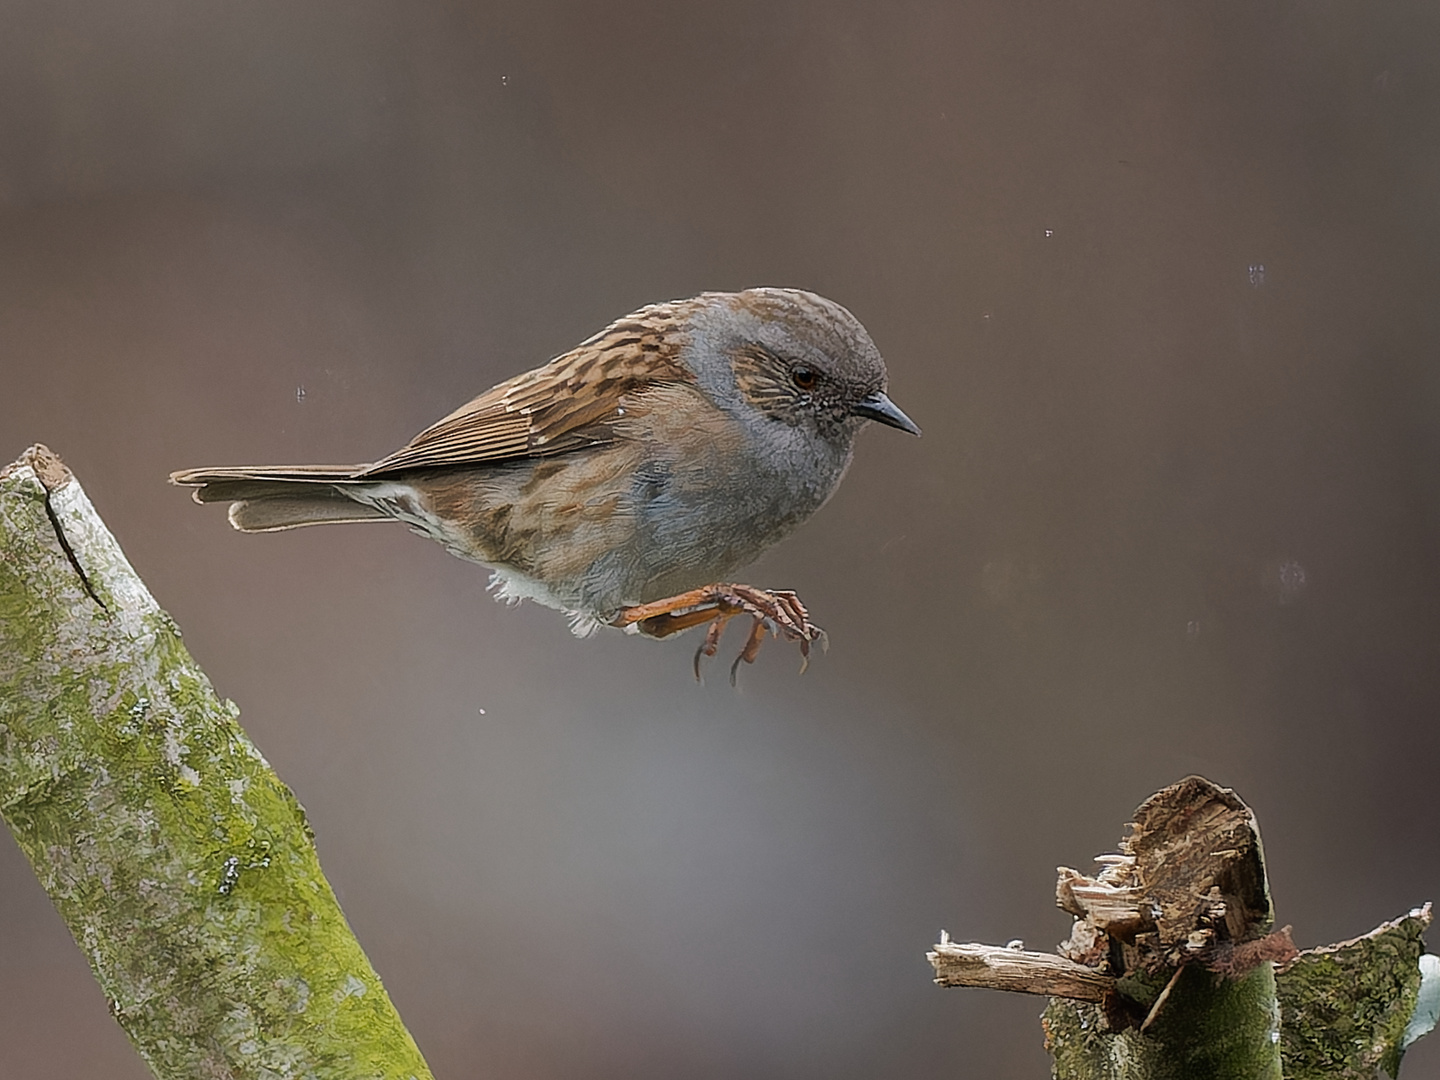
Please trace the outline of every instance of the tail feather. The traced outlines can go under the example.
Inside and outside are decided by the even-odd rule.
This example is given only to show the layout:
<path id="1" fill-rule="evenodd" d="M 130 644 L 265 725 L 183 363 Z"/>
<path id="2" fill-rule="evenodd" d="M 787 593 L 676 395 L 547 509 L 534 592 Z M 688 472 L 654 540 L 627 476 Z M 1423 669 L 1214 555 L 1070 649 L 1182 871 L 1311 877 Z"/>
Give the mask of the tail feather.
<path id="1" fill-rule="evenodd" d="M 334 483 L 352 480 L 368 466 L 362 465 L 314 466 L 283 465 L 273 466 L 208 467 L 176 471 L 170 474 L 170 482 L 179 486 L 198 486 L 221 482 L 249 480 L 262 481 L 285 481 L 295 483 Z"/>
<path id="2" fill-rule="evenodd" d="M 318 491 L 279 495 L 235 501 L 230 506 L 228 517 L 233 527 L 243 532 L 262 532 L 279 531 L 317 524 L 345 523 L 382 520 L 394 520 L 375 508 L 350 500 L 332 489 L 326 492 Z"/>
<path id="3" fill-rule="evenodd" d="M 339 488 L 355 482 L 355 475 L 366 466 L 241 466 L 183 470 L 171 474 L 171 483 L 192 488 L 192 497 L 199 503 L 230 502 L 229 519 L 236 529 L 248 532 L 276 531 L 315 524 L 386 520 L 385 513 L 346 497 Z"/>
<path id="4" fill-rule="evenodd" d="M 192 498 L 199 503 L 225 502 L 292 494 L 303 485 L 294 481 L 229 480 L 216 480 L 192 488 Z M 320 488 L 313 484 L 305 483 L 302 489 L 315 490 L 333 490 L 328 486 Z"/>

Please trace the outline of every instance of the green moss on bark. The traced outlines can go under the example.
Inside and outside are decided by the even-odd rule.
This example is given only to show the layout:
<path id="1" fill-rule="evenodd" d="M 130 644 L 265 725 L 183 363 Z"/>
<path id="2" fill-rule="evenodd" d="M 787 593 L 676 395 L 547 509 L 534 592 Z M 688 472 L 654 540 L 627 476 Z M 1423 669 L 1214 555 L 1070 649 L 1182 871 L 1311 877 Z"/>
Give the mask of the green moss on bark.
<path id="1" fill-rule="evenodd" d="M 321 870 L 303 810 L 239 727 L 235 705 L 220 700 L 182 643 L 174 622 L 155 604 L 74 480 L 49 493 L 31 468 L 21 464 L 0 478 L 0 811 L 93 967 L 118 1019 L 156 1075 L 163 1078 L 427 1078 L 431 1075 L 353 935 Z M 61 545 L 58 524 L 85 579 Z"/>
<path id="2" fill-rule="evenodd" d="M 1198 1076 L 1218 1080 L 1280 1080 L 1282 1074 L 1277 1032 L 1279 1024 L 1272 965 L 1266 963 L 1239 979 L 1227 979 L 1194 966 L 1185 968 L 1146 1033 L 1132 1029 L 1114 1035 L 1102 1030 L 1100 1007 L 1054 998 L 1042 1017 L 1048 1046 L 1054 1056 L 1054 1076 L 1059 1080 L 1192 1080 Z"/>
<path id="3" fill-rule="evenodd" d="M 1418 909 L 1360 938 L 1303 953 L 1284 970 L 1279 980 L 1279 995 L 1284 1021 L 1282 1031 L 1287 1080 L 1372 1080 L 1382 1068 L 1390 1077 L 1398 1077 L 1406 1030 L 1415 1012 L 1421 981 L 1422 936 L 1430 920 L 1428 909 Z"/>

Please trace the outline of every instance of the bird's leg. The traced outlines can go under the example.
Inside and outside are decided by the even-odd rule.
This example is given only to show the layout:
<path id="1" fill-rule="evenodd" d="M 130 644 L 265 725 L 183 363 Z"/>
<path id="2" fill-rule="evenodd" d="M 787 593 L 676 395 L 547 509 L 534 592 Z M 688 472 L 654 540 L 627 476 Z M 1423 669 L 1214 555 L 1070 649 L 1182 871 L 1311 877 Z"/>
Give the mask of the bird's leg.
<path id="1" fill-rule="evenodd" d="M 636 625 L 640 633 L 657 638 L 663 638 L 709 621 L 722 614 L 728 618 L 744 610 L 739 604 L 726 604 L 726 598 L 716 592 L 724 586 L 709 586 L 645 604 L 622 609 L 609 624 L 618 627 Z"/>
<path id="2" fill-rule="evenodd" d="M 808 664 L 811 643 L 817 641 L 828 648 L 828 639 L 823 630 L 810 622 L 807 611 L 794 592 L 785 590 L 768 591 L 742 584 L 714 584 L 664 599 L 624 609 L 610 623 L 616 627 L 636 626 L 638 631 L 652 637 L 662 638 L 706 622 L 711 623 L 705 639 L 696 654 L 697 677 L 701 657 L 715 655 L 725 624 L 736 615 L 749 614 L 753 621 L 747 641 L 732 669 L 732 679 L 740 661 L 753 663 L 767 632 L 799 642 L 802 655 L 802 673 Z"/>

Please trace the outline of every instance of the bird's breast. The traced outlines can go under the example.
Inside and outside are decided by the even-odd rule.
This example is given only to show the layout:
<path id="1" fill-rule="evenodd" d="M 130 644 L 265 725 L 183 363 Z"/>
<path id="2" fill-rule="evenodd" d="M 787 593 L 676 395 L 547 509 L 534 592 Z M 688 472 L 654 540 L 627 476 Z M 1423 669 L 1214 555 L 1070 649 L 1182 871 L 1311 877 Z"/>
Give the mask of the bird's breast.
<path id="1" fill-rule="evenodd" d="M 717 411 L 669 432 L 664 440 L 650 444 L 652 453 L 633 474 L 631 497 L 640 524 L 635 551 L 639 576 L 649 576 L 641 602 L 724 579 L 787 535 L 820 508 L 834 490 L 848 462 L 848 453 L 837 456 L 819 450 L 793 429 L 756 435 Z"/>
<path id="2" fill-rule="evenodd" d="M 688 387 L 676 386 L 649 393 L 612 426 L 609 440 L 580 450 L 413 477 L 405 487 L 418 491 L 423 512 L 409 518 L 458 554 L 498 568 L 526 586 L 515 594 L 603 618 L 626 606 L 647 602 L 726 578 L 790 532 L 819 508 L 833 491 L 849 459 L 820 452 L 797 435 L 776 431 L 759 437 Z"/>

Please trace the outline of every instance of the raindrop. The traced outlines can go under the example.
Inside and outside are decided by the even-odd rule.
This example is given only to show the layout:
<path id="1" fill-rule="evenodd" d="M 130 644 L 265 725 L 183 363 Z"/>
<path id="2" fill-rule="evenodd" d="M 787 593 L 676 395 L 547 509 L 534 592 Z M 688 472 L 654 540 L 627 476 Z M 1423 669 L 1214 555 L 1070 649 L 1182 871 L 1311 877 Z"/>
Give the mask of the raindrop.
<path id="1" fill-rule="evenodd" d="M 1278 569 L 1279 603 L 1288 604 L 1299 599 L 1308 586 L 1306 570 L 1296 561 L 1290 560 L 1281 563 Z"/>
<path id="2" fill-rule="evenodd" d="M 308 394 L 303 384 L 296 387 L 295 396 L 297 404 L 302 404 L 305 400 L 307 395 Z"/>
<path id="3" fill-rule="evenodd" d="M 1257 288 L 1261 286 L 1265 283 L 1266 268 L 1263 264 L 1255 263 L 1248 266 L 1248 278 L 1251 286 Z"/>
<path id="4" fill-rule="evenodd" d="M 1045 229 L 1044 232 L 1045 237 L 1049 238 L 1053 237 L 1054 233 L 1052 229 Z"/>
<path id="5" fill-rule="evenodd" d="M 509 75 L 502 75 L 501 78 L 502 86 L 509 86 Z"/>

